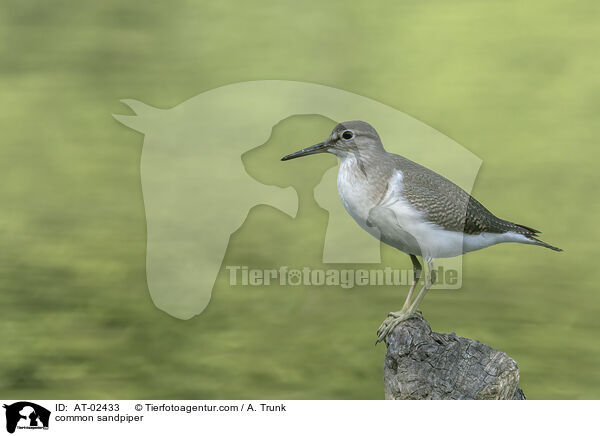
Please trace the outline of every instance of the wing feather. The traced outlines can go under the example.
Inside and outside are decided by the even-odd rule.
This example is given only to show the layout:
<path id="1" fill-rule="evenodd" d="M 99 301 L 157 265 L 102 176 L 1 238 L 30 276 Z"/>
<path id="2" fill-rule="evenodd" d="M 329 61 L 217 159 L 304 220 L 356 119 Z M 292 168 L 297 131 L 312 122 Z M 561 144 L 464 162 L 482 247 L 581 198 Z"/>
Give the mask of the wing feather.
<path id="1" fill-rule="evenodd" d="M 457 185 L 444 177 L 422 166 L 400 156 L 394 155 L 402 172 L 402 194 L 405 199 L 431 222 L 447 230 L 461 232 L 468 234 L 515 232 L 527 236 L 533 236 L 539 233 L 537 230 L 510 222 L 497 217 L 487 209 L 483 205 Z"/>

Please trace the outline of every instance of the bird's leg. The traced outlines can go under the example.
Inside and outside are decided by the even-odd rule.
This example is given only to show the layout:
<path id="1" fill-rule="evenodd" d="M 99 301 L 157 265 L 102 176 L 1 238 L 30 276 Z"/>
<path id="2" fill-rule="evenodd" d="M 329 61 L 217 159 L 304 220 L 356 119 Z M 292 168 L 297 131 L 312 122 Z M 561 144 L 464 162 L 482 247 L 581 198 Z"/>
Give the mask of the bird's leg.
<path id="1" fill-rule="evenodd" d="M 427 256 L 426 260 L 428 268 L 425 282 L 419 293 L 412 304 L 406 309 L 406 301 L 402 310 L 398 312 L 391 312 L 381 325 L 377 331 L 378 337 L 376 343 L 380 342 L 401 322 L 411 317 L 416 311 L 418 306 L 435 281 L 436 277 L 436 272 L 433 266 L 433 259 Z M 408 292 L 411 293 L 412 289 Z"/>
<path id="2" fill-rule="evenodd" d="M 413 280 L 401 312 L 408 310 L 411 304 L 410 301 L 415 288 L 420 278 L 422 271 L 422 267 L 417 257 L 411 254 L 410 257 L 413 264 Z"/>
<path id="3" fill-rule="evenodd" d="M 436 272 L 433 265 L 433 258 L 428 258 L 426 259 L 428 267 L 428 273 L 425 285 L 422 288 L 414 301 L 408 310 L 412 313 L 416 312 L 418 306 L 423 299 L 428 290 L 432 287 L 436 280 Z"/>

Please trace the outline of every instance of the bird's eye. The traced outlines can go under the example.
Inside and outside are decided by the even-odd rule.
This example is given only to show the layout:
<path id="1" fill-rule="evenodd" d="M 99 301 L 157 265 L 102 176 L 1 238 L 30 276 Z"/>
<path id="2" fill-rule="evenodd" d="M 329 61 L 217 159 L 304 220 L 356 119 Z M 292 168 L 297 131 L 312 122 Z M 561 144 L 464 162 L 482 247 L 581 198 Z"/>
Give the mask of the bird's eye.
<path id="1" fill-rule="evenodd" d="M 354 133 L 352 131 L 348 130 L 347 130 L 342 133 L 342 138 L 346 140 L 349 140 L 353 138 L 354 137 Z"/>

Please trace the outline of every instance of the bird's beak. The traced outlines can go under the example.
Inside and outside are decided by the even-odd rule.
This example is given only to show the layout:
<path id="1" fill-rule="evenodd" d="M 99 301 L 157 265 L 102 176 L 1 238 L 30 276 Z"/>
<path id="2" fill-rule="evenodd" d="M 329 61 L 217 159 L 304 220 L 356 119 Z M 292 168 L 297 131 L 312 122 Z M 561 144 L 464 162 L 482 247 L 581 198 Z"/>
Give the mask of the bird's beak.
<path id="1" fill-rule="evenodd" d="M 313 154 L 325 152 L 329 149 L 327 142 L 322 142 L 303 149 L 285 156 L 280 159 L 283 161 L 289 160 Z"/>

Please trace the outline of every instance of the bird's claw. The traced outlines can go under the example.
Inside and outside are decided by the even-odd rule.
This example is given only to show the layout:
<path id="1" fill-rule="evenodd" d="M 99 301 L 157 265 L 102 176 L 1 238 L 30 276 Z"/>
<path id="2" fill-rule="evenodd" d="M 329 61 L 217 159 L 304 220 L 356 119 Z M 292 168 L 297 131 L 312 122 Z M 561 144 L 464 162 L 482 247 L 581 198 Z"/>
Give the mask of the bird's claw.
<path id="1" fill-rule="evenodd" d="M 413 316 L 414 313 L 406 311 L 401 311 L 399 312 L 390 312 L 386 318 L 379 327 L 377 331 L 378 336 L 375 344 L 382 342 L 385 338 L 397 325 Z"/>

